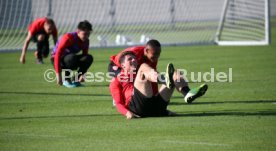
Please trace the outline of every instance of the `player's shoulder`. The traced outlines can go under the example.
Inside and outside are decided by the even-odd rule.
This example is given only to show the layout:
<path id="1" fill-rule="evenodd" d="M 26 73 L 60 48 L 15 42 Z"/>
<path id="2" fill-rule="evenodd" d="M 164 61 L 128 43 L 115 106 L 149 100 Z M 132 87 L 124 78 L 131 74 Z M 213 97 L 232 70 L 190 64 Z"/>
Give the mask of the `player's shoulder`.
<path id="1" fill-rule="evenodd" d="M 139 52 L 144 50 L 145 46 L 133 46 L 135 47 L 130 47 L 125 49 L 125 51 L 128 51 Z"/>
<path id="2" fill-rule="evenodd" d="M 121 87 L 121 84 L 118 78 L 119 77 L 113 77 L 111 81 L 109 86 L 111 90 L 113 90 L 117 89 Z"/>
<path id="3" fill-rule="evenodd" d="M 45 17 L 41 17 L 43 18 L 38 18 L 34 20 L 32 24 L 44 24 L 46 22 L 47 18 Z"/>
<path id="4" fill-rule="evenodd" d="M 63 35 L 63 39 L 74 40 L 75 36 L 74 37 L 74 33 L 66 33 Z"/>
<path id="5" fill-rule="evenodd" d="M 117 76 L 116 76 L 112 78 L 111 83 L 119 84 L 119 80 Z"/>
<path id="6" fill-rule="evenodd" d="M 136 56 L 136 57 L 140 58 L 139 57 L 143 56 L 144 52 L 144 48 L 146 47 L 143 46 L 133 46 L 135 47 L 130 47 L 125 49 L 123 52 L 127 52 L 128 51 L 133 52 Z"/>

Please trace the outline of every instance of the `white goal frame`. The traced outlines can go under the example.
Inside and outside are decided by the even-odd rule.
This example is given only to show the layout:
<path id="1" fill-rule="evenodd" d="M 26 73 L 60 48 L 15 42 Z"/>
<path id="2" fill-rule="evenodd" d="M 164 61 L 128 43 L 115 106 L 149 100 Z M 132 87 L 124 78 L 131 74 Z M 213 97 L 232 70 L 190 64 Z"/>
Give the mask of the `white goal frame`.
<path id="1" fill-rule="evenodd" d="M 223 11 L 221 17 L 217 31 L 215 37 L 215 43 L 218 45 L 225 46 L 229 46 L 233 45 L 237 46 L 256 45 L 268 45 L 271 43 L 270 30 L 270 0 L 264 0 L 264 15 L 265 19 L 264 25 L 265 23 L 264 36 L 265 34 L 264 39 L 259 40 L 259 41 L 248 40 L 238 41 L 240 40 L 234 41 L 236 40 L 230 41 L 224 40 L 220 40 L 221 35 L 223 30 L 224 24 L 225 19 L 226 15 L 230 0 L 225 0 L 224 5 Z"/>

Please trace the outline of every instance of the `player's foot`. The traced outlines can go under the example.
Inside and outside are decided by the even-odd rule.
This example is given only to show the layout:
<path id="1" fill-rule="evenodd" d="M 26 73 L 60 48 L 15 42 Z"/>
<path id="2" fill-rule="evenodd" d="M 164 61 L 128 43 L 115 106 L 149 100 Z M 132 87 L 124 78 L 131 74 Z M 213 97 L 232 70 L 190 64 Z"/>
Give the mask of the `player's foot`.
<path id="1" fill-rule="evenodd" d="M 77 86 L 73 84 L 71 84 L 73 83 L 67 80 L 66 80 L 64 81 L 63 82 L 63 86 L 67 87 L 68 88 L 73 88 Z"/>
<path id="2" fill-rule="evenodd" d="M 73 86 L 74 84 L 76 88 L 77 87 L 84 86 L 80 83 L 82 82 L 77 82 L 73 81 L 72 84 Z"/>
<path id="3" fill-rule="evenodd" d="M 170 89 L 174 87 L 174 83 L 173 76 L 175 70 L 173 65 L 174 64 L 170 63 L 167 65 L 165 77 L 166 87 Z"/>
<path id="4" fill-rule="evenodd" d="M 178 114 L 169 110 L 167 110 L 168 116 L 177 116 Z"/>
<path id="5" fill-rule="evenodd" d="M 41 59 L 36 59 L 36 64 L 44 64 L 43 60 Z"/>
<path id="6" fill-rule="evenodd" d="M 187 103 L 191 103 L 197 98 L 203 95 L 204 95 L 208 88 L 208 85 L 207 84 L 203 84 L 199 86 L 199 87 L 191 89 L 184 98 L 184 101 Z"/>

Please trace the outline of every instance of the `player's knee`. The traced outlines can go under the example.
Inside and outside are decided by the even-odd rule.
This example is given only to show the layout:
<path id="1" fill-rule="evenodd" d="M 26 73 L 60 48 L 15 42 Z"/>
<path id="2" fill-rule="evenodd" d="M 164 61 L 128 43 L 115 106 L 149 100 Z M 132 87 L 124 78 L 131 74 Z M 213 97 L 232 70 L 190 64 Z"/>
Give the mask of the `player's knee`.
<path id="1" fill-rule="evenodd" d="M 92 63 L 93 63 L 94 59 L 92 55 L 88 55 L 87 58 L 88 56 L 88 61 Z"/>
<path id="2" fill-rule="evenodd" d="M 76 70 L 78 67 L 79 58 L 74 54 L 68 54 L 68 55 L 64 57 L 64 61 L 63 61 L 66 67 L 73 70 Z"/>
<path id="3" fill-rule="evenodd" d="M 149 68 L 149 65 L 145 63 L 143 63 L 141 64 L 139 69 L 143 70 L 142 71 Z"/>
<path id="4" fill-rule="evenodd" d="M 85 62 L 88 64 L 92 64 L 94 59 L 92 55 L 89 54 L 85 56 Z"/>

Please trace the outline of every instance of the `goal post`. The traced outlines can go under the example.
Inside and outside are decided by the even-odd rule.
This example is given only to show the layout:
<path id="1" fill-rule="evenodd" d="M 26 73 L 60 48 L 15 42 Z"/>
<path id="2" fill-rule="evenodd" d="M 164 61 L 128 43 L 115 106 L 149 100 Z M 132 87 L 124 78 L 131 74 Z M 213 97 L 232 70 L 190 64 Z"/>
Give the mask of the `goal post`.
<path id="1" fill-rule="evenodd" d="M 219 45 L 270 45 L 270 13 L 269 15 L 270 10 L 269 6 L 270 0 L 225 0 L 224 7 L 216 34 L 215 38 L 215 42 Z"/>

